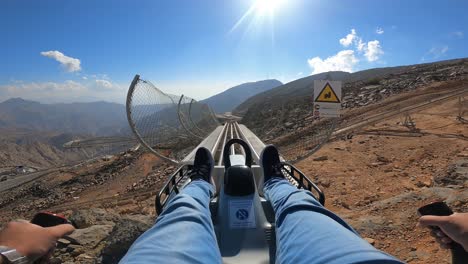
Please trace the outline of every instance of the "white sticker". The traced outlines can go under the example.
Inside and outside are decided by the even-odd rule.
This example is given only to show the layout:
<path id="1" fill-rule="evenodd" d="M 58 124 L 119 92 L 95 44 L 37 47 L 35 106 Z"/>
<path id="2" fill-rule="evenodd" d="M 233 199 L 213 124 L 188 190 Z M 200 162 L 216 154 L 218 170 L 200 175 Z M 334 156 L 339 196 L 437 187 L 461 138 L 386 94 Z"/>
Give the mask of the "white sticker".
<path id="1" fill-rule="evenodd" d="M 231 229 L 252 228 L 256 228 L 255 215 L 253 204 L 253 200 L 232 200 L 229 204 L 229 223 Z"/>

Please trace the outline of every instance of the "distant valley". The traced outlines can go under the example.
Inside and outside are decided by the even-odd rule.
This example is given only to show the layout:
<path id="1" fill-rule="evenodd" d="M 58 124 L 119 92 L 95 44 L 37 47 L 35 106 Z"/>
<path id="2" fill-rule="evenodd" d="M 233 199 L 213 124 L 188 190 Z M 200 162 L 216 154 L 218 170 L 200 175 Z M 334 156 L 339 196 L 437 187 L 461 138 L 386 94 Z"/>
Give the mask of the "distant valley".
<path id="1" fill-rule="evenodd" d="M 37 131 L 48 131 L 96 136 L 102 136 L 122 134 L 127 125 L 125 110 L 125 106 L 120 104 L 104 102 L 60 104 L 43 104 L 18 98 L 13 98 L 0 103 L 0 128 L 10 128 L 25 129 Z"/>

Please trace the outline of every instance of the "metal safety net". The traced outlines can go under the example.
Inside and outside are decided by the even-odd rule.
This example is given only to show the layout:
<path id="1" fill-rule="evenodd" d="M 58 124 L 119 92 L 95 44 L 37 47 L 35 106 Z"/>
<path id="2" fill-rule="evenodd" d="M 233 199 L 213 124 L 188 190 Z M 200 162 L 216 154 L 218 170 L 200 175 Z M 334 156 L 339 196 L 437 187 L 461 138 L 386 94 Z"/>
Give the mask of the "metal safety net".
<path id="1" fill-rule="evenodd" d="M 205 104 L 202 104 L 193 99 L 183 95 L 179 98 L 178 111 L 179 119 L 180 123 L 186 131 L 188 135 L 192 136 L 195 138 L 203 139 L 219 125 L 211 110 L 209 106 Z"/>
<path id="2" fill-rule="evenodd" d="M 305 129 L 278 139 L 275 143 L 278 147 L 281 154 L 285 160 L 292 163 L 296 163 L 312 155 L 320 149 L 323 145 L 329 141 L 335 129 L 338 122 L 338 118 L 328 118 L 316 122 L 311 126 Z"/>
<path id="3" fill-rule="evenodd" d="M 149 81 L 141 79 L 139 75 L 136 75 L 130 86 L 127 97 L 127 115 L 130 127 L 137 138 L 144 147 L 154 154 L 167 161 L 174 163 L 179 162 L 188 151 L 202 141 L 206 135 L 216 127 L 216 121 L 210 111 L 209 107 L 183 95 L 179 96 L 165 93 L 159 89 Z"/>

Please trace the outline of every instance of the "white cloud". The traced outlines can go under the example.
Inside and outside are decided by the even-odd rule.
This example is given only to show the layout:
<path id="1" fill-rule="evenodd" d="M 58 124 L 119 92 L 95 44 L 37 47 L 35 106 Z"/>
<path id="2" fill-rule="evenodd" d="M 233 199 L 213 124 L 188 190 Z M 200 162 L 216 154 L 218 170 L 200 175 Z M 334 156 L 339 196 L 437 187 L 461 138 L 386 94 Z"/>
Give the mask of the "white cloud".
<path id="1" fill-rule="evenodd" d="M 384 54 L 379 41 L 378 40 L 374 40 L 368 42 L 366 47 L 364 47 L 365 53 L 366 54 L 364 54 L 368 61 L 372 62 L 378 60 L 380 55 Z"/>
<path id="2" fill-rule="evenodd" d="M 359 52 L 361 52 L 365 51 L 366 45 L 367 44 L 363 42 L 361 38 L 359 38 L 356 44 L 356 47 Z"/>
<path id="3" fill-rule="evenodd" d="M 340 51 L 336 54 L 325 59 L 320 58 L 318 56 L 308 60 L 308 64 L 312 69 L 312 74 L 330 71 L 340 71 L 353 72 L 359 61 L 358 55 L 363 56 L 367 61 L 372 62 L 379 60 L 380 56 L 384 54 L 380 41 L 376 40 L 365 42 L 357 33 L 356 29 L 351 29 L 351 32 L 345 37 L 339 40 L 340 44 L 346 47 L 352 46 L 355 48 Z M 379 28 L 383 32 L 383 29 Z"/>
<path id="4" fill-rule="evenodd" d="M 336 54 L 323 60 L 319 57 L 315 57 L 308 60 L 309 66 L 313 69 L 312 74 L 316 74 L 324 72 L 333 71 L 341 71 L 352 72 L 355 66 L 359 61 L 356 57 L 353 50 L 342 50 Z"/>
<path id="5" fill-rule="evenodd" d="M 383 28 L 379 27 L 376 29 L 376 34 L 379 34 L 380 35 L 384 33 L 384 32 Z"/>
<path id="6" fill-rule="evenodd" d="M 429 50 L 429 54 L 433 55 L 433 58 L 437 58 L 436 59 L 444 55 L 449 49 L 447 45 L 440 47 L 434 47 Z"/>
<path id="7" fill-rule="evenodd" d="M 451 32 L 451 35 L 457 38 L 461 38 L 460 39 L 464 37 L 464 32 L 460 31 L 453 31 L 455 32 Z"/>
<path id="8" fill-rule="evenodd" d="M 97 79 L 99 80 L 95 80 L 96 84 L 99 86 L 109 89 L 113 88 L 113 86 L 111 82 L 107 80 L 103 80 Z"/>
<path id="9" fill-rule="evenodd" d="M 354 46 L 359 53 L 364 53 L 364 55 L 369 62 L 373 62 L 378 60 L 384 53 L 379 41 L 377 40 L 366 42 L 358 35 L 356 29 L 351 29 L 351 33 L 346 36 L 346 37 L 339 40 L 340 44 L 346 47 L 351 46 L 349 45 L 354 44 Z M 379 29 L 383 32 L 382 28 L 377 28 Z"/>
<path id="10" fill-rule="evenodd" d="M 81 64 L 80 60 L 75 58 L 69 57 L 63 54 L 62 52 L 58 51 L 47 51 L 39 53 L 43 56 L 54 59 L 60 63 L 68 72 L 76 72 L 81 70 Z"/>
<path id="11" fill-rule="evenodd" d="M 298 74 L 297 72 L 297 76 L 302 76 L 303 74 L 303 72 L 299 72 Z"/>
<path id="12" fill-rule="evenodd" d="M 14 97 L 20 97 L 25 99 L 38 101 L 47 103 L 85 101 L 93 101 L 102 100 L 123 103 L 125 102 L 125 91 L 124 86 L 105 80 L 98 80 L 78 82 L 72 80 L 68 80 L 63 82 L 31 82 L 15 81 L 4 85 L 0 85 L 0 101 L 2 101 Z"/>
<path id="13" fill-rule="evenodd" d="M 450 48 L 446 45 L 443 46 L 431 48 L 421 59 L 421 61 L 425 61 L 428 59 L 434 59 L 432 60 L 438 59 L 444 56 L 446 56 L 445 55 L 449 49 Z"/>
<path id="14" fill-rule="evenodd" d="M 345 37 L 339 40 L 340 44 L 346 47 L 347 47 L 352 44 L 352 43 L 356 41 L 357 36 L 356 31 L 355 29 L 351 29 L 351 33 L 349 34 Z"/>

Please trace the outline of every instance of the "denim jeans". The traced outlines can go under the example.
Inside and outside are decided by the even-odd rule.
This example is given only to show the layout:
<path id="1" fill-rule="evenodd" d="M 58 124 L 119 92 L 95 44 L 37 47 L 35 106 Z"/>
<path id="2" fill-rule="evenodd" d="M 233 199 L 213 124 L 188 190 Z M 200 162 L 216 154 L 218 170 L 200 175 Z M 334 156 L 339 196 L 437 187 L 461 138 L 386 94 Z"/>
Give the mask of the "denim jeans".
<path id="1" fill-rule="evenodd" d="M 265 196 L 271 203 L 275 212 L 276 220 L 277 254 L 277 263 L 340 263 L 402 263 L 393 257 L 374 248 L 359 236 L 345 221 L 326 209 L 317 202 L 310 192 L 303 190 L 299 190 L 284 179 L 278 178 L 273 178 L 265 183 L 264 190 Z M 136 240 L 120 263 L 222 263 L 222 258 L 219 251 L 209 209 L 209 202 L 214 190 L 212 185 L 202 180 L 197 180 L 191 183 L 169 202 L 165 209 L 156 221 L 155 225 Z"/>

